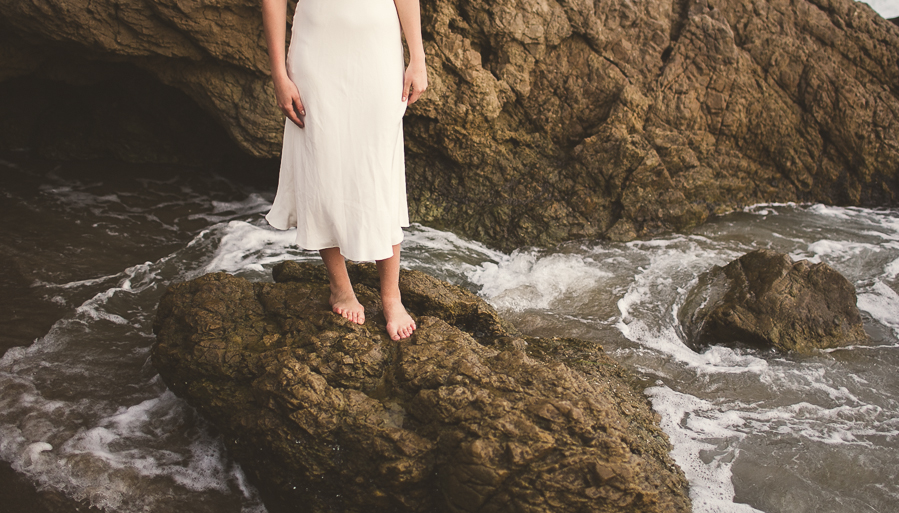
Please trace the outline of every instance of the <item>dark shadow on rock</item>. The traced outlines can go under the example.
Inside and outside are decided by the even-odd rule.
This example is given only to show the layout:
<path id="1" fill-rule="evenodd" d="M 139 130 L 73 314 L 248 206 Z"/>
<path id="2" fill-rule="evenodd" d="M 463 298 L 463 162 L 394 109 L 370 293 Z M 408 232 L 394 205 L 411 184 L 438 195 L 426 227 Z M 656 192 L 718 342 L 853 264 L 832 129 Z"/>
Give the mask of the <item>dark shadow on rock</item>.
<path id="1" fill-rule="evenodd" d="M 220 429 L 228 449 L 259 488 L 270 511 L 334 512 L 641 511 L 690 511 L 686 479 L 668 455 L 671 447 L 645 397 L 630 384 L 632 377 L 593 343 L 571 339 L 522 337 L 498 317 L 491 307 L 469 292 L 415 271 L 401 272 L 403 298 L 419 327 L 411 338 L 394 342 L 387 337 L 378 299 L 376 269 L 370 265 L 350 266 L 359 299 L 367 308 L 367 324 L 358 326 L 329 311 L 327 282 L 322 267 L 288 262 L 274 268 L 277 283 L 254 283 L 219 272 L 170 287 L 160 303 L 154 330 L 157 336 L 152 359 L 167 385 Z"/>
<path id="2" fill-rule="evenodd" d="M 689 344 L 696 350 L 712 344 L 736 345 L 743 344 L 754 347 L 773 348 L 785 351 L 809 352 L 819 349 L 844 346 L 867 341 L 858 307 L 855 289 L 847 279 L 824 263 L 812 264 L 805 260 L 794 262 L 788 255 L 761 249 L 746 254 L 723 267 L 716 266 L 701 276 L 696 286 L 691 290 L 679 312 L 680 323 Z"/>
<path id="3" fill-rule="evenodd" d="M 172 164 L 227 171 L 238 169 L 271 168 L 270 159 L 256 159 L 246 154 L 208 114 L 183 92 L 163 84 L 143 71 L 126 64 L 94 63 L 71 58 L 71 68 L 80 70 L 78 74 L 49 73 L 15 78 L 0 82 L 0 150 L 27 150 L 44 159 L 68 160 L 114 159 L 132 163 Z"/>

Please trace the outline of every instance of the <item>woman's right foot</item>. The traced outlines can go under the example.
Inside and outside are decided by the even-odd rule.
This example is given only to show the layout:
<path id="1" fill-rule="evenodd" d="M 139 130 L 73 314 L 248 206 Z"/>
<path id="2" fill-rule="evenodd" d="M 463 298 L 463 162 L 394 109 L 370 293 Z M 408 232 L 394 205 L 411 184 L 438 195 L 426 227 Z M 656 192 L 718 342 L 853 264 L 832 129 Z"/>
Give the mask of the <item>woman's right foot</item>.
<path id="1" fill-rule="evenodd" d="M 332 311 L 357 324 L 364 324 L 365 321 L 364 308 L 358 300 L 353 292 L 345 293 L 332 292 L 329 301 Z"/>
<path id="2" fill-rule="evenodd" d="M 410 337 L 416 328 L 416 324 L 403 305 L 400 298 L 391 299 L 382 297 L 383 310 L 387 324 L 387 332 L 391 339 L 395 341 Z"/>

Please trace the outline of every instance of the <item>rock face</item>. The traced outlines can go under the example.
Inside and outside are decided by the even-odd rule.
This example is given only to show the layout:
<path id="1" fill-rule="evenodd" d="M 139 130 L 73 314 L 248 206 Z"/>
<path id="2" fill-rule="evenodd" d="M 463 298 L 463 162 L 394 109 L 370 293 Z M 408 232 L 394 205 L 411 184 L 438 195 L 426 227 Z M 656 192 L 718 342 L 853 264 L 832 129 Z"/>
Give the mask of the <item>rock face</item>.
<path id="1" fill-rule="evenodd" d="M 756 202 L 797 201 L 863 205 L 897 205 L 899 189 L 899 29 L 864 4 L 850 0 L 665 0 L 588 2 L 577 0 L 436 0 L 421 3 L 431 88 L 406 118 L 409 199 L 413 219 L 446 228 L 507 248 L 584 237 L 624 240 L 697 225 L 713 214 Z M 257 1 L 241 0 L 0 0 L 0 79 L 35 74 L 74 83 L 93 80 L 96 64 L 137 67 L 163 83 L 182 90 L 215 118 L 245 150 L 260 157 L 278 154 L 283 121 L 274 107 Z"/>
<path id="2" fill-rule="evenodd" d="M 367 307 L 367 325 L 357 326 L 327 311 L 327 280 L 321 267 L 286 262 L 274 270 L 278 283 L 253 283 L 220 272 L 172 286 L 161 300 L 154 330 L 158 335 L 152 359 L 167 385 L 218 427 L 231 453 L 260 488 L 269 511 L 336 512 L 673 511 L 690 511 L 685 478 L 668 456 L 670 446 L 645 398 L 628 383 L 628 375 L 596 346 L 579 340 L 522 338 L 477 296 L 418 272 L 402 272 L 401 289 L 419 327 L 412 338 L 395 343 L 387 337 L 376 290 L 377 275 L 373 265 L 350 268 L 361 302 Z"/>
<path id="3" fill-rule="evenodd" d="M 839 347 L 868 340 L 856 305 L 857 299 L 854 287 L 840 274 L 824 263 L 810 264 L 805 260 L 794 263 L 789 256 L 768 250 L 755 250 L 722 267 L 716 266 L 700 278 L 699 282 L 689 294 L 679 315 L 687 339 L 696 348 L 711 344 L 745 344 L 764 347 L 772 347 L 785 351 L 809 352 L 816 349 Z"/>

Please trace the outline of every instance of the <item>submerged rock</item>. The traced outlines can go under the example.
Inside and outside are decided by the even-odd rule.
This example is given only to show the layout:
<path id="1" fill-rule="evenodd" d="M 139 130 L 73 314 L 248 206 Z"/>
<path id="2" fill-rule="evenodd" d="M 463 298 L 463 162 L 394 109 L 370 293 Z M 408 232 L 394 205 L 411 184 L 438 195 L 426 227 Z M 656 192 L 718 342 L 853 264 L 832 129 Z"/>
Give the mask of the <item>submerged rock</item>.
<path id="1" fill-rule="evenodd" d="M 746 254 L 723 267 L 716 266 L 700 278 L 698 283 L 690 292 L 679 314 L 682 327 L 689 342 L 696 348 L 712 344 L 744 344 L 763 347 L 772 347 L 785 351 L 809 352 L 816 349 L 839 347 L 867 340 L 858 308 L 855 289 L 847 279 L 824 263 L 812 264 L 805 260 L 795 262 L 787 255 L 763 249 Z"/>
<path id="2" fill-rule="evenodd" d="M 754 203 L 795 201 L 878 206 L 899 204 L 899 66 L 899 29 L 864 4 L 850 0 L 606 0 L 599 2 L 564 0 L 437 0 L 422 2 L 423 35 L 431 88 L 406 114 L 406 150 L 410 208 L 413 219 L 507 248 L 587 237 L 625 240 L 693 226 L 716 214 Z M 0 0 L 0 80 L 33 75 L 70 84 L 93 84 L 102 76 L 137 68 L 153 79 L 184 92 L 220 124 L 245 151 L 257 156 L 277 156 L 284 122 L 275 105 L 261 26 L 260 3 L 254 0 Z M 77 137 L 60 148 L 91 148 Z M 44 103 L 46 99 L 38 95 L 15 104 Z"/>
<path id="3" fill-rule="evenodd" d="M 269 511 L 336 512 L 459 512 L 690 511 L 685 477 L 668 455 L 671 448 L 645 398 L 629 382 L 631 378 L 595 344 L 573 339 L 540 339 L 520 336 L 500 319 L 491 307 L 469 292 L 414 271 L 401 272 L 401 289 L 419 327 L 411 338 L 397 342 L 388 339 L 376 289 L 377 275 L 373 265 L 350 266 L 358 296 L 366 308 L 367 324 L 358 326 L 328 311 L 328 282 L 321 267 L 289 262 L 276 267 L 273 274 L 280 283 L 253 283 L 221 272 L 171 286 L 159 304 L 152 361 L 169 387 L 221 430 L 225 444 L 263 494 Z"/>

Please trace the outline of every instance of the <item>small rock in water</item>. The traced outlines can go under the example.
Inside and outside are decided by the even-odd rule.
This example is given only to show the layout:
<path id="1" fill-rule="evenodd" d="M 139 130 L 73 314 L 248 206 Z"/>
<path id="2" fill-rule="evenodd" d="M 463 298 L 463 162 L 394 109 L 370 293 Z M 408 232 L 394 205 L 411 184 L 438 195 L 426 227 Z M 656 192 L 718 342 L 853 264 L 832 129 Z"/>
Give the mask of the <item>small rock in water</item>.
<path id="1" fill-rule="evenodd" d="M 787 255 L 761 248 L 746 254 L 723 267 L 716 266 L 700 277 L 699 282 L 690 292 L 679 314 L 680 322 L 689 344 L 695 349 L 714 344 L 744 344 L 761 347 L 772 347 L 785 351 L 809 352 L 819 349 L 845 346 L 867 340 L 858 308 L 855 288 L 845 277 L 824 263 L 811 264 L 806 260 L 795 262 Z"/>
<path id="2" fill-rule="evenodd" d="M 153 362 L 170 389 L 193 405 L 222 432 L 229 451 L 260 490 L 269 511 L 332 512 L 530 511 L 537 512 L 613 511 L 684 512 L 691 508 L 685 476 L 669 457 L 671 447 L 647 401 L 629 375 L 594 343 L 572 339 L 523 337 L 502 321 L 488 304 L 469 292 L 416 271 L 401 271 L 400 283 L 404 301 L 419 326 L 411 338 L 392 342 L 386 333 L 377 292 L 377 272 L 373 265 L 349 266 L 359 299 L 366 307 L 366 325 L 357 325 L 329 312 L 327 279 L 321 267 L 287 262 L 272 270 L 278 283 L 254 283 L 221 272 L 171 286 L 161 300 L 154 329 Z"/>

